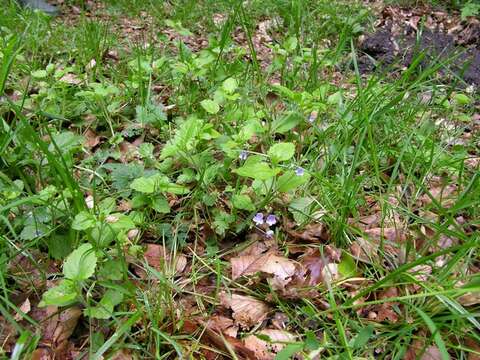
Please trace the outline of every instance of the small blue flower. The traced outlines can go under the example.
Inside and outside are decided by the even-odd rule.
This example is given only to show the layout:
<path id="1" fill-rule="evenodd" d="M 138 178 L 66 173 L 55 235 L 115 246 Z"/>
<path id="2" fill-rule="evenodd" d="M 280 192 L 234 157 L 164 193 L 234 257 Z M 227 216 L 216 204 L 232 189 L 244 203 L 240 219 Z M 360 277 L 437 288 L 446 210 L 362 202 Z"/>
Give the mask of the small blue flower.
<path id="1" fill-rule="evenodd" d="M 298 176 L 303 176 L 305 172 L 305 170 L 301 167 L 297 167 L 295 171 L 295 174 Z"/>
<path id="2" fill-rule="evenodd" d="M 318 113 L 316 111 L 312 111 L 310 115 L 309 116 L 307 121 L 310 123 L 316 122 L 314 121 L 317 119 Z"/>
<path id="3" fill-rule="evenodd" d="M 271 226 L 273 225 L 276 224 L 277 220 L 275 215 L 271 214 L 267 216 L 266 221 L 266 225 L 267 223 L 270 227 Z"/>
<path id="4" fill-rule="evenodd" d="M 259 226 L 263 224 L 264 222 L 264 215 L 261 213 L 257 213 L 253 218 L 253 222 L 255 222 L 257 226 Z"/>
<path id="5" fill-rule="evenodd" d="M 265 234 L 267 238 L 269 238 L 273 237 L 274 233 L 273 230 L 267 230 Z"/>
<path id="6" fill-rule="evenodd" d="M 239 155 L 239 159 L 244 161 L 245 160 L 247 159 L 248 155 L 247 151 L 243 150 L 242 150 Z"/>

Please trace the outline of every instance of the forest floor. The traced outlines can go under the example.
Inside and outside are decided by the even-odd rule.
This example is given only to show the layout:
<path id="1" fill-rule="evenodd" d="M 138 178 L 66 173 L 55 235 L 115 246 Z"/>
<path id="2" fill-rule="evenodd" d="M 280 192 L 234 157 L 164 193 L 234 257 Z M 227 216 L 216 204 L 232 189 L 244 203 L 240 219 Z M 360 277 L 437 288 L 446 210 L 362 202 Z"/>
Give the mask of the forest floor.
<path id="1" fill-rule="evenodd" d="M 0 24 L 0 359 L 261 359 L 480 359 L 480 95 L 480 7 L 473 2 L 458 8 L 427 4 L 313 0 L 179 1 L 108 0 L 104 2 L 56 0 L 62 14 L 53 18 L 4 2 Z"/>

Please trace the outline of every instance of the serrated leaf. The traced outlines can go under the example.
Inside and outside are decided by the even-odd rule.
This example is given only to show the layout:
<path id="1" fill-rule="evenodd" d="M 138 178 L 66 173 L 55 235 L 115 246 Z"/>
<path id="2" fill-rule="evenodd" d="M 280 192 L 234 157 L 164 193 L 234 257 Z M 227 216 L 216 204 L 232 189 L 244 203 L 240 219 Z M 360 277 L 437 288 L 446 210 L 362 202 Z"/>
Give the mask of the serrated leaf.
<path id="1" fill-rule="evenodd" d="M 254 211 L 255 207 L 252 201 L 249 196 L 242 194 L 234 194 L 232 198 L 232 203 L 235 208 L 238 209 L 250 211 Z"/>
<path id="2" fill-rule="evenodd" d="M 297 176 L 294 171 L 288 171 L 281 175 L 278 179 L 277 186 L 277 190 L 281 192 L 286 192 L 291 191 L 304 184 L 309 181 L 310 175 L 305 173 L 301 176 Z"/>
<path id="3" fill-rule="evenodd" d="M 69 255 L 66 260 L 63 267 L 63 272 L 64 276 L 68 279 L 77 281 L 81 281 L 85 280 L 89 278 L 94 274 L 97 262 L 97 258 L 91 244 L 84 244 L 80 246 Z"/>
<path id="4" fill-rule="evenodd" d="M 39 303 L 39 307 L 43 307 L 52 305 L 55 306 L 66 306 L 71 304 L 75 302 L 77 298 L 78 294 L 75 287 L 73 282 L 69 280 L 63 280 L 56 286 L 51 288 L 44 293 L 43 293 L 41 302 Z"/>
<path id="5" fill-rule="evenodd" d="M 85 230 L 92 228 L 95 224 L 96 220 L 94 216 L 86 211 L 81 211 L 83 212 L 78 213 L 75 217 L 72 224 L 72 229 L 80 231 Z"/>
<path id="6" fill-rule="evenodd" d="M 238 87 L 238 83 L 236 79 L 232 78 L 228 78 L 223 82 L 222 87 L 228 94 L 231 94 L 235 92 L 235 91 Z"/>
<path id="7" fill-rule="evenodd" d="M 295 145 L 292 143 L 279 143 L 275 144 L 269 149 L 268 154 L 273 162 L 276 163 L 289 160 L 290 159 L 294 156 L 295 150 Z"/>
<path id="8" fill-rule="evenodd" d="M 200 102 L 201 105 L 205 110 L 206 111 L 211 114 L 215 114 L 219 112 L 220 108 L 217 102 L 214 101 L 210 99 L 206 99 Z"/>

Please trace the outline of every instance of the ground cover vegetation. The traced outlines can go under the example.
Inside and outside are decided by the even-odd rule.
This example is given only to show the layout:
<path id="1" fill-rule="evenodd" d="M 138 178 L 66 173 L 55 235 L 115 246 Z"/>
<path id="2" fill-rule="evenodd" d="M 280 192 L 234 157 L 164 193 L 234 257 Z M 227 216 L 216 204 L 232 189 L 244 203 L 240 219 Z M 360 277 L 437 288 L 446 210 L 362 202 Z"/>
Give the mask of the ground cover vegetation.
<path id="1" fill-rule="evenodd" d="M 324 0 L 172 1 L 111 0 L 102 2 L 56 1 L 63 13 L 55 18 L 20 8 L 13 2 L 1 2 L 0 32 L 0 358 L 25 359 L 460 359 L 480 359 L 479 229 L 480 225 L 480 118 L 478 88 L 478 6 L 474 1 L 445 3 L 328 1 Z"/>

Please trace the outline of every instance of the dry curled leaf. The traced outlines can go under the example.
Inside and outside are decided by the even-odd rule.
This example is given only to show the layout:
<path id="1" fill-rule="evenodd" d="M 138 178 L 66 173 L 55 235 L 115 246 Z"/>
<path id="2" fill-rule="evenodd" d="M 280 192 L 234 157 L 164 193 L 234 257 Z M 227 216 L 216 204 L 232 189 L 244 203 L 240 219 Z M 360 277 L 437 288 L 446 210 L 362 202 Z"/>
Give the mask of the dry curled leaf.
<path id="1" fill-rule="evenodd" d="M 187 258 L 182 254 L 176 254 L 175 258 L 171 253 L 166 250 L 164 246 L 156 244 L 148 244 L 145 252 L 144 257 L 148 265 L 159 271 L 170 268 L 174 269 L 176 274 L 180 274 L 185 270 L 187 263 Z M 136 268 L 136 272 L 139 276 L 144 277 L 145 273 L 143 269 Z"/>
<path id="2" fill-rule="evenodd" d="M 233 311 L 233 318 L 236 324 L 245 329 L 247 329 L 264 321 L 270 309 L 264 302 L 248 296 L 234 294 L 230 295 L 223 292 L 220 295 L 220 299 L 221 303 L 224 307 L 229 308 Z"/>
<path id="3" fill-rule="evenodd" d="M 253 352 L 258 360 L 273 360 L 276 354 L 282 350 L 286 343 L 295 341 L 295 336 L 287 331 L 275 329 L 265 329 L 258 332 L 258 335 L 266 336 L 271 340 L 268 342 L 260 338 L 255 335 L 250 335 L 245 338 L 244 341 L 245 346 Z"/>
<path id="4" fill-rule="evenodd" d="M 291 281 L 292 277 L 295 273 L 296 267 L 293 261 L 281 256 L 276 255 L 275 253 L 269 252 L 269 253 L 258 255 L 248 255 L 236 257 L 230 259 L 232 270 L 232 281 L 242 276 L 252 275 L 259 272 L 273 275 L 273 281 L 276 287 L 282 287 Z"/>
<path id="5" fill-rule="evenodd" d="M 304 229 L 297 231 L 287 227 L 287 233 L 293 238 L 311 242 L 323 242 L 328 240 L 329 238 L 327 230 L 324 224 L 320 223 L 308 224 Z"/>
<path id="6" fill-rule="evenodd" d="M 31 304 L 29 298 L 27 298 L 22 304 L 19 308 L 20 312 L 17 313 L 14 318 L 15 318 L 16 321 L 19 321 L 23 319 L 23 314 L 28 314 L 31 310 Z"/>
<path id="7" fill-rule="evenodd" d="M 238 332 L 238 326 L 234 324 L 233 320 L 224 316 L 216 315 L 211 317 L 208 321 L 207 326 L 216 332 L 220 332 L 228 336 L 235 338 Z"/>

